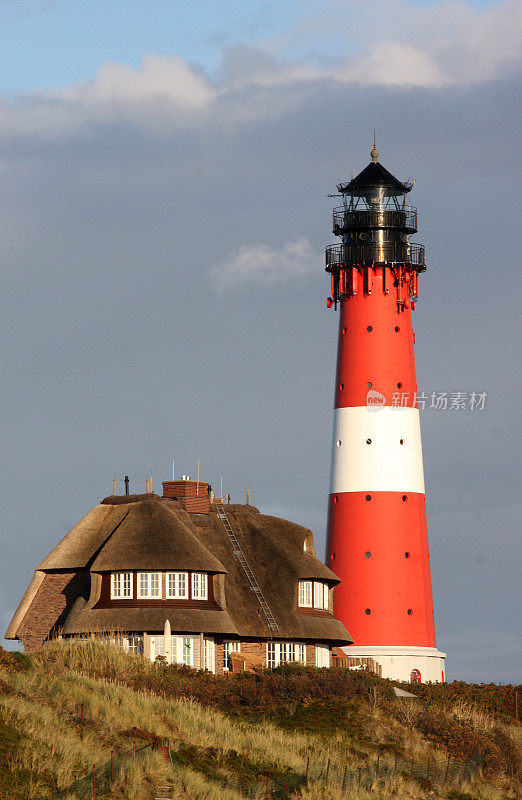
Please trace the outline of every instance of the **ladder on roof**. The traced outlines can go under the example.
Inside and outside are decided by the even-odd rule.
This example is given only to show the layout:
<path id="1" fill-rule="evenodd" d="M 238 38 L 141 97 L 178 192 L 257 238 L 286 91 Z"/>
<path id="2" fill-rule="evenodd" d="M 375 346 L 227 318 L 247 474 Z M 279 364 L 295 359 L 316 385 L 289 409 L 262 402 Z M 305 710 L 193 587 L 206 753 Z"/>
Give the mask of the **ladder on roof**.
<path id="1" fill-rule="evenodd" d="M 276 621 L 265 598 L 245 555 L 233 530 L 224 509 L 217 509 L 217 515 L 224 528 L 232 548 L 233 553 L 237 558 L 248 580 L 251 589 L 255 594 L 257 599 L 266 619 L 268 626 L 272 633 L 277 633 L 279 629 Z"/>

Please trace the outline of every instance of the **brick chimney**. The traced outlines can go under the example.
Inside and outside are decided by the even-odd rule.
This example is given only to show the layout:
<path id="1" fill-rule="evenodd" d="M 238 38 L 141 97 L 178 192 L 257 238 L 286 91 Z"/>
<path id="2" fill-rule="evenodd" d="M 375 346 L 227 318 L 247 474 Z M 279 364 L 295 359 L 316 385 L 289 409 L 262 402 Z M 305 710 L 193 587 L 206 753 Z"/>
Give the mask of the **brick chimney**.
<path id="1" fill-rule="evenodd" d="M 210 509 L 209 484 L 204 481 L 196 481 L 188 478 L 180 480 L 163 482 L 163 497 L 178 500 L 186 511 L 190 513 L 209 513 Z"/>

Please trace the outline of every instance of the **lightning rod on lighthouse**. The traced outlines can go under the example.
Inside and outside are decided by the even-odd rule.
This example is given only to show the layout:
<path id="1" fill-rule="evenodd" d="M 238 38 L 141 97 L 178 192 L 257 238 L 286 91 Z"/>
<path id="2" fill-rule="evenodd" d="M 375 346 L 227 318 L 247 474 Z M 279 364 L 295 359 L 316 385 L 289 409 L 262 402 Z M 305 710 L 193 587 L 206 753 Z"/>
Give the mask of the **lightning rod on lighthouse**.
<path id="1" fill-rule="evenodd" d="M 409 240 L 417 230 L 417 210 L 405 202 L 413 183 L 400 181 L 381 165 L 375 145 L 368 166 L 348 183 L 337 186 L 344 203 L 333 211 L 333 231 L 342 241 L 326 248 L 326 269 L 331 275 L 331 294 L 326 304 L 340 309 L 333 440 L 331 487 L 328 505 L 327 564 L 343 581 L 334 593 L 334 614 L 344 623 L 355 643 L 342 649 L 356 659 L 371 658 L 382 666 L 382 676 L 405 681 L 444 681 L 444 655 L 436 645 L 426 518 L 425 494 L 411 314 L 419 297 L 419 275 L 425 271 L 425 248 Z"/>

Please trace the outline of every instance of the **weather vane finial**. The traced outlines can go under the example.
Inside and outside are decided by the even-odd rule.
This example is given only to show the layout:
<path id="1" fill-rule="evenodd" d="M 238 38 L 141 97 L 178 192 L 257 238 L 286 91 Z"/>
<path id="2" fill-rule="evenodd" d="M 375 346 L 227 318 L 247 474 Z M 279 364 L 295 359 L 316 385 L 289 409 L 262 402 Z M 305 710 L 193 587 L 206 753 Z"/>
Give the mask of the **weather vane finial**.
<path id="1" fill-rule="evenodd" d="M 374 128 L 373 135 L 373 148 L 370 154 L 373 162 L 377 162 L 379 156 L 379 152 L 376 148 L 376 133 Z"/>

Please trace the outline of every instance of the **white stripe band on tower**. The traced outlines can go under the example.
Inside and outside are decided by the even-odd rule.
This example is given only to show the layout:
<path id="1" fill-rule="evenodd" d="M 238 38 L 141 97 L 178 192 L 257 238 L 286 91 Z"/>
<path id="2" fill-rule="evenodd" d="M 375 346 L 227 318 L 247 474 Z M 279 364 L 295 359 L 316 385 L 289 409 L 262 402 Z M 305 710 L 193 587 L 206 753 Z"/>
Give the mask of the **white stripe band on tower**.
<path id="1" fill-rule="evenodd" d="M 334 411 L 334 420 L 331 489 L 331 493 L 375 491 L 425 493 L 422 454 L 419 409 L 386 406 L 375 409 L 364 406 L 339 408 Z"/>

